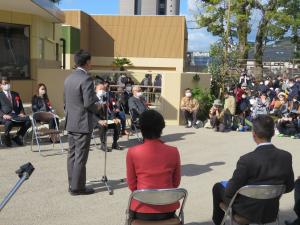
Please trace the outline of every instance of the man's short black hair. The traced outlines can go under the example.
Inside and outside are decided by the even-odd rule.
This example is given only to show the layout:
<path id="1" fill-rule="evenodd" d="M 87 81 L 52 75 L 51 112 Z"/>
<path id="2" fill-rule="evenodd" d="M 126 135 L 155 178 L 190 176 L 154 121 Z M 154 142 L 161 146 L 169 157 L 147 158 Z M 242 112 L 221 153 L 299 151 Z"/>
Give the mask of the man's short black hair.
<path id="1" fill-rule="evenodd" d="M 80 66 L 81 67 L 86 65 L 89 60 L 91 60 L 91 55 L 90 53 L 86 51 L 81 49 L 80 51 L 79 49 L 79 51 L 75 53 L 74 59 L 76 66 Z"/>
<path id="2" fill-rule="evenodd" d="M 191 91 L 191 89 L 189 88 L 187 88 L 186 87 L 185 92 L 187 91 Z"/>
<path id="3" fill-rule="evenodd" d="M 145 140 L 146 139 L 157 139 L 161 137 L 162 131 L 165 127 L 165 122 L 163 117 L 161 114 L 154 110 L 147 110 L 140 115 L 140 120 L 139 118 L 141 132 Z"/>
<path id="4" fill-rule="evenodd" d="M 101 79 L 97 78 L 94 80 L 94 85 L 95 87 L 100 84 L 104 85 L 104 80 L 100 78 Z"/>
<path id="5" fill-rule="evenodd" d="M 267 115 L 258 115 L 258 116 L 254 118 L 252 122 L 253 124 L 253 130 L 257 137 L 263 139 L 268 140 L 266 141 L 271 141 L 272 137 L 273 137 L 275 132 L 274 129 L 274 122 L 273 118 Z"/>
<path id="6" fill-rule="evenodd" d="M 5 76 L 1 76 L 1 83 L 4 81 L 10 82 L 10 81 L 9 77 Z"/>

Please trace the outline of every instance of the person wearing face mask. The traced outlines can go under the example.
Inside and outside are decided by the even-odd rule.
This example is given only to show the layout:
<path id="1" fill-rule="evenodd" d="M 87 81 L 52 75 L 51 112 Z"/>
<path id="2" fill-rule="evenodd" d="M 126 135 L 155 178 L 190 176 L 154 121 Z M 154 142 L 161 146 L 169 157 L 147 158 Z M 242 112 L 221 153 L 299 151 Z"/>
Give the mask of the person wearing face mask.
<path id="1" fill-rule="evenodd" d="M 4 144 L 8 147 L 12 146 L 11 140 L 13 140 L 17 145 L 22 146 L 23 144 L 23 138 L 27 131 L 31 126 L 31 122 L 29 117 L 25 115 L 23 105 L 20 96 L 17 92 L 11 91 L 10 86 L 10 80 L 6 77 L 1 77 L 1 86 L 2 90 L 0 93 L 0 124 L 3 124 L 5 126 L 4 133 Z M 20 127 L 16 135 L 11 139 L 10 135 L 10 131 L 11 131 L 13 127 Z"/>
<path id="2" fill-rule="evenodd" d="M 192 97 L 192 93 L 190 88 L 187 88 L 185 91 L 185 95 L 182 99 L 181 102 L 181 106 L 180 106 L 184 116 L 186 123 L 186 128 L 191 128 L 193 125 L 196 129 L 197 123 L 197 114 L 199 110 L 199 104 L 197 100 Z"/>
<path id="3" fill-rule="evenodd" d="M 224 91 L 224 96 L 225 100 L 224 105 L 224 119 L 225 129 L 230 130 L 232 125 L 232 118 L 235 114 L 236 110 L 236 102 L 234 97 L 228 92 L 230 91 Z M 242 96 L 246 94 L 244 92 L 244 94 Z"/>
<path id="4" fill-rule="evenodd" d="M 300 91 L 297 86 L 296 84 L 295 86 L 295 81 L 294 79 L 290 79 L 288 85 L 289 89 L 288 87 L 289 92 L 288 97 L 288 101 L 292 101 L 293 97 L 299 98 L 299 91 Z"/>
<path id="5" fill-rule="evenodd" d="M 128 103 L 129 109 L 132 114 L 132 119 L 135 123 L 137 122 L 140 115 L 148 109 L 147 104 L 143 96 L 142 90 L 141 90 L 140 86 L 136 85 L 132 87 L 132 90 L 133 96 L 129 98 Z"/>
<path id="6" fill-rule="evenodd" d="M 130 83 L 126 83 L 124 91 L 124 109 L 126 114 L 129 114 L 129 109 L 128 102 L 129 98 L 133 96 L 132 91 L 132 85 Z"/>
<path id="7" fill-rule="evenodd" d="M 51 105 L 47 92 L 47 88 L 45 84 L 41 83 L 37 85 L 37 93 L 32 98 L 32 110 L 34 113 L 37 112 L 49 112 L 54 113 L 54 111 Z M 49 122 L 49 129 L 56 129 L 55 121 L 54 119 Z M 59 120 L 57 117 L 56 120 L 57 126 L 59 126 Z M 52 141 L 54 141 L 53 139 Z"/>
<path id="8" fill-rule="evenodd" d="M 106 138 L 106 134 L 108 129 L 112 129 L 113 131 L 113 140 L 112 149 L 121 150 L 122 148 L 118 145 L 118 141 L 120 133 L 120 121 L 116 116 L 112 109 L 110 102 L 108 101 L 105 83 L 103 80 L 96 80 L 95 83 L 95 89 L 96 95 L 98 99 L 98 103 L 101 105 L 101 109 L 97 115 L 96 113 L 94 118 L 95 120 L 95 127 L 99 128 L 101 146 L 101 150 L 105 151 L 107 141 Z"/>

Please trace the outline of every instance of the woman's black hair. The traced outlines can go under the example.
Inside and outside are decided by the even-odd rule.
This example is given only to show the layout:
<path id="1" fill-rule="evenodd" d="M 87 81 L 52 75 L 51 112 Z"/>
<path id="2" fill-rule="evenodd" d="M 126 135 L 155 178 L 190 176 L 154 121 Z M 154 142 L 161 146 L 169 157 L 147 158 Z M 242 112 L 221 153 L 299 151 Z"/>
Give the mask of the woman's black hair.
<path id="1" fill-rule="evenodd" d="M 140 115 L 140 119 L 139 120 L 141 132 L 145 140 L 146 139 L 157 139 L 161 137 L 162 131 L 165 127 L 165 122 L 163 116 L 158 112 L 154 110 L 147 110 Z"/>

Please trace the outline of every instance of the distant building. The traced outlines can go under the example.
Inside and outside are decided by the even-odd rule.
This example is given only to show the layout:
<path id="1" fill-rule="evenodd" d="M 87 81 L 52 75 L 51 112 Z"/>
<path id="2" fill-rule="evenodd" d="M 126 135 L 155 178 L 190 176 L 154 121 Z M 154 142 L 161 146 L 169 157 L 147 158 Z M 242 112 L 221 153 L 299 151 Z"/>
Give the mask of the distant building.
<path id="1" fill-rule="evenodd" d="M 283 72 L 289 72 L 289 71 L 298 69 L 297 63 L 293 63 L 295 58 L 295 55 L 296 45 L 290 42 L 292 41 L 288 38 L 283 39 L 283 40 L 275 42 L 274 44 L 268 45 L 265 47 L 263 57 L 263 65 L 264 71 L 267 71 L 272 73 L 275 74 Z M 255 61 L 254 57 L 255 51 L 254 47 L 252 47 L 249 52 L 249 55 L 247 63 L 247 67 L 249 70 L 253 70 L 255 66 Z"/>
<path id="2" fill-rule="evenodd" d="M 120 15 L 179 15 L 180 7 L 180 0 L 120 0 Z"/>

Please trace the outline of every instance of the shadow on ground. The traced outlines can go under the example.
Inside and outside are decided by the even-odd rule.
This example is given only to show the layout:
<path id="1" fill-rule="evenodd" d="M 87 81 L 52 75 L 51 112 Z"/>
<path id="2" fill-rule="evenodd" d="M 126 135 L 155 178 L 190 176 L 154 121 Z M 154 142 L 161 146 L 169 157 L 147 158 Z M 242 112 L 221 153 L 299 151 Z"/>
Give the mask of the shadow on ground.
<path id="1" fill-rule="evenodd" d="M 194 132 L 188 132 L 184 133 L 179 133 L 164 135 L 161 137 L 161 140 L 165 142 L 173 142 L 183 140 L 185 140 L 184 136 L 195 134 Z"/>
<path id="2" fill-rule="evenodd" d="M 201 165 L 191 164 L 182 165 L 181 170 L 182 177 L 183 176 L 197 176 L 202 174 L 205 173 L 209 172 L 213 170 L 212 167 L 215 166 L 220 166 L 225 164 L 225 162 L 213 162 L 205 165 Z"/>

